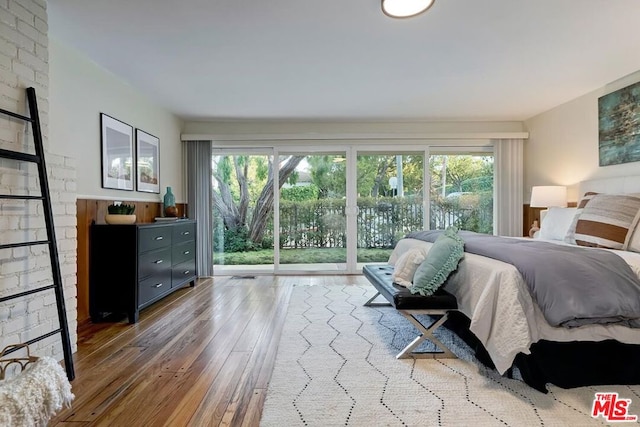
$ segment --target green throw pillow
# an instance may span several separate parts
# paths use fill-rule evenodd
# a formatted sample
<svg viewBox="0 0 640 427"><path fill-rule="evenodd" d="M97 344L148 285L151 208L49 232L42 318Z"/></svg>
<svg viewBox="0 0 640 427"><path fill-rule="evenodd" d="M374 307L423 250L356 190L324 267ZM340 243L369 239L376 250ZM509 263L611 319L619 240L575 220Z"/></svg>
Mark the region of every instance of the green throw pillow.
<svg viewBox="0 0 640 427"><path fill-rule="evenodd" d="M445 232L438 237L430 249L426 258L418 268L415 273L413 279L413 285L410 289L412 294L418 293L424 296L429 296L442 286L452 272L456 270L459 262L464 257L464 242L462 238L457 235L457 230L450 226Z"/></svg>

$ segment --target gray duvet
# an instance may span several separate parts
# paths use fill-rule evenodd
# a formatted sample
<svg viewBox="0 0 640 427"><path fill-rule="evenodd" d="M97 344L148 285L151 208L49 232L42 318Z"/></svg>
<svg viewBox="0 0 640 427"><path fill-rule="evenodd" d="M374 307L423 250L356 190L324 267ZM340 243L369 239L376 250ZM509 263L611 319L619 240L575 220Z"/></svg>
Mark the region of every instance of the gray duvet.
<svg viewBox="0 0 640 427"><path fill-rule="evenodd" d="M553 326L576 327L586 324L603 323L621 323L634 328L640 328L640 280L622 258L609 251L566 246L530 240L514 239L462 231L458 234L465 240L465 252L488 257L514 265L519 271L547 321ZM412 232L405 237L432 242L443 232L441 230Z"/></svg>

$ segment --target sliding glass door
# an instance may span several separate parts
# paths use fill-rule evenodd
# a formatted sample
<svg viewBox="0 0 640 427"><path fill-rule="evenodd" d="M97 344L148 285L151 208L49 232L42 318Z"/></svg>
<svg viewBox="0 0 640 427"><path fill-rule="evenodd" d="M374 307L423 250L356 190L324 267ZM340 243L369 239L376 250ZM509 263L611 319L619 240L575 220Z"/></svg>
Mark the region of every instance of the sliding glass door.
<svg viewBox="0 0 640 427"><path fill-rule="evenodd" d="M280 163L284 162L289 158L300 159L291 170L280 170L280 181L282 185L279 192L279 205L276 215L279 224L278 271L302 271L345 272L347 268L347 184L346 177L347 165L345 152L321 153L298 153L280 154Z"/></svg>
<svg viewBox="0 0 640 427"><path fill-rule="evenodd" d="M274 263L273 242L273 154L251 154L245 151L236 153L218 150L213 153L212 159L213 237L213 263L214 274L265 272L272 272Z"/></svg>
<svg viewBox="0 0 640 427"><path fill-rule="evenodd" d="M483 151L475 152L465 149L455 150L432 150L429 159L429 169L431 185L429 191L429 229L443 229L455 225L458 229L493 234L494 179L494 157L492 152Z"/></svg>
<svg viewBox="0 0 640 427"><path fill-rule="evenodd" d="M358 152L357 161L357 263L386 262L397 241L411 231L423 229L424 220L424 152L395 152L382 153Z"/></svg>
<svg viewBox="0 0 640 427"><path fill-rule="evenodd" d="M365 150L356 145L326 151L326 147L276 148L260 151L214 150L212 179L214 238L214 274L292 273L358 273L362 264L386 262L397 242L412 230L443 229L452 225L460 229L488 233L493 233L494 161L492 147L417 147L397 146L392 150Z"/></svg>

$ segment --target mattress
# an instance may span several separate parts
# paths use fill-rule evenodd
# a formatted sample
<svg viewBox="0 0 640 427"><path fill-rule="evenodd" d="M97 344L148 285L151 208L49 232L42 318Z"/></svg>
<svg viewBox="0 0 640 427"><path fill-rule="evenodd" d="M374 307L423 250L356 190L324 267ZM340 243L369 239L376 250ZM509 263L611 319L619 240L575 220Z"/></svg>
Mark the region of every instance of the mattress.
<svg viewBox="0 0 640 427"><path fill-rule="evenodd" d="M497 369L501 374L511 367L515 358L518 353L530 354L529 348L534 343L541 340L562 342L577 341L601 341L611 339L630 344L640 344L640 329L635 329L620 325L610 325L592 324L574 328L554 327L547 322L538 306L533 300L526 284L517 269L512 265L493 259L465 252L465 256L454 273L450 276L444 287L449 292L456 296L459 309L471 320L470 329L482 343L491 357ZM412 247L422 246L429 250L432 244L414 239L402 239L395 248L390 259L391 264L403 252ZM640 253L620 251L613 251L627 262L635 273L640 277ZM566 243L557 241L548 242L566 245Z"/></svg>

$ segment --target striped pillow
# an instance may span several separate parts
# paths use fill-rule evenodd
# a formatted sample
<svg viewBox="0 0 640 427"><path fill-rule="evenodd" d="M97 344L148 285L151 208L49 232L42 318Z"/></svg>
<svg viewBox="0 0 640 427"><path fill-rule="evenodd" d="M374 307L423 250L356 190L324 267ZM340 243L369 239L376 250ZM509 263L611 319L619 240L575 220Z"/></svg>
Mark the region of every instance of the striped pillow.
<svg viewBox="0 0 640 427"><path fill-rule="evenodd" d="M626 250L631 234L640 218L640 198L626 195L595 194L585 205L577 218L575 230L575 240L577 245L584 246Z"/></svg>
<svg viewBox="0 0 640 427"><path fill-rule="evenodd" d="M581 214L585 207L592 197L600 193L592 192L586 192L580 202L578 203L575 215L571 224L564 239L565 243L576 244L575 233L577 222Z"/></svg>
<svg viewBox="0 0 640 427"><path fill-rule="evenodd" d="M627 249L629 251L636 252L640 252L640 230L638 226L636 226L636 228L634 232L632 232Z"/></svg>

